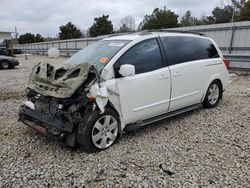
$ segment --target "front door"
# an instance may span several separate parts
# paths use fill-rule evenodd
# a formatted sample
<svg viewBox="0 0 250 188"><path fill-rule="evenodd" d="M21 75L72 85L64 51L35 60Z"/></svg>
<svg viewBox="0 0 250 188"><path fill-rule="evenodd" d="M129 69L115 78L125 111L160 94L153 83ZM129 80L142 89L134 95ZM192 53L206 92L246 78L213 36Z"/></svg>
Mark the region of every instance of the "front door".
<svg viewBox="0 0 250 188"><path fill-rule="evenodd" d="M134 46L121 57L115 65L115 68L120 98L123 120L127 124L132 123L165 113L167 112L169 107L170 101L170 89L171 81L169 68L163 66L162 59L160 51L157 40L154 38L139 43ZM130 64L135 66L136 74L135 76L126 77L122 77L117 75L117 71L122 64Z"/></svg>

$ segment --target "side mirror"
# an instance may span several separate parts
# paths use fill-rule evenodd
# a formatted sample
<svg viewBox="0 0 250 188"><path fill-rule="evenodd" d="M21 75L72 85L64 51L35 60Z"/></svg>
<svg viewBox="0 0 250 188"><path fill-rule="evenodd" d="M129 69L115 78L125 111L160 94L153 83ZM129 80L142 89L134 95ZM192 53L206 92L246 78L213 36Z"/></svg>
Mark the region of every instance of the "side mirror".
<svg viewBox="0 0 250 188"><path fill-rule="evenodd" d="M133 65L127 64L123 64L125 65L121 65L119 72L119 74L123 76L123 77L134 76L135 74L135 66Z"/></svg>

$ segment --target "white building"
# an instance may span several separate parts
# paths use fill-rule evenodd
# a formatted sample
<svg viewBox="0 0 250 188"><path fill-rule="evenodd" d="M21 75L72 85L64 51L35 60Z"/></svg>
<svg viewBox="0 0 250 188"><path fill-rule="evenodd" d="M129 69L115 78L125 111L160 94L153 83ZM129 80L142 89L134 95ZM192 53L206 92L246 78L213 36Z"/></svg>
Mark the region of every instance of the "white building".
<svg viewBox="0 0 250 188"><path fill-rule="evenodd" d="M11 40L12 39L11 32L6 32L0 31L0 46L6 45L6 40Z"/></svg>

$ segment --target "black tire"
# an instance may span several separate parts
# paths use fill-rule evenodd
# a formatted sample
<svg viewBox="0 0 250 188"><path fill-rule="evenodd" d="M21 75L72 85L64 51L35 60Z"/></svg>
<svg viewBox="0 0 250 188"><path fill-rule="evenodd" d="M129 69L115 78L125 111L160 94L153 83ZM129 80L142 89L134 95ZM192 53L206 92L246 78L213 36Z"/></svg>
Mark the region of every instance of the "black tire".
<svg viewBox="0 0 250 188"><path fill-rule="evenodd" d="M85 114L81 120L78 126L77 133L77 140L78 142L82 147L85 152L90 153L106 149L112 145L114 144L118 137L119 136L120 122L118 114L112 109L108 107L105 110L105 112L101 114L99 109L94 110L96 111L91 111ZM111 145L105 148L99 148L93 143L92 136L93 130L95 123L101 119L103 117L105 117L105 115L111 116L115 118L117 122L118 126L118 130L117 135L115 139L115 141L113 141Z"/></svg>
<svg viewBox="0 0 250 188"><path fill-rule="evenodd" d="M0 67L3 69L9 69L10 67L10 63L7 61L1 61L0 63Z"/></svg>
<svg viewBox="0 0 250 188"><path fill-rule="evenodd" d="M205 98L203 102L203 106L206 108L213 108L217 106L219 102L222 97L222 87L221 83L217 80L216 80L212 82L209 86L207 90L207 92ZM213 97L213 95L210 91L214 88L218 88L218 95L217 97L217 93L216 91L212 100L211 98L211 94Z"/></svg>

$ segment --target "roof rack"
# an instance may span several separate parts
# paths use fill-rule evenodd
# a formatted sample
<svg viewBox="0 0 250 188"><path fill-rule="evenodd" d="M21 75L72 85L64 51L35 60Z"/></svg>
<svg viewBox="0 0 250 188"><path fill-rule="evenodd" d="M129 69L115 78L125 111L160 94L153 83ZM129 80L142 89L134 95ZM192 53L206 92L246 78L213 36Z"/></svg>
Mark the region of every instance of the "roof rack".
<svg viewBox="0 0 250 188"><path fill-rule="evenodd" d="M106 35L102 35L98 37L103 37L108 38L118 36L126 35L136 33L134 32L127 32L123 33L115 33Z"/></svg>
<svg viewBox="0 0 250 188"><path fill-rule="evenodd" d="M193 34L203 36L207 36L203 33L201 33L190 31L179 30L167 29L154 29L152 30L133 31L131 32L117 33L111 34L98 36L98 37L103 38L108 38L118 36L133 34L146 35L152 34L152 32L158 32L175 33L180 33Z"/></svg>
<svg viewBox="0 0 250 188"><path fill-rule="evenodd" d="M164 29L156 29L152 30L143 30L141 33L142 35L147 34L154 32L159 32L174 33L180 33L193 34L202 36L206 36L205 35L204 33L200 33L191 31L178 30Z"/></svg>

